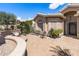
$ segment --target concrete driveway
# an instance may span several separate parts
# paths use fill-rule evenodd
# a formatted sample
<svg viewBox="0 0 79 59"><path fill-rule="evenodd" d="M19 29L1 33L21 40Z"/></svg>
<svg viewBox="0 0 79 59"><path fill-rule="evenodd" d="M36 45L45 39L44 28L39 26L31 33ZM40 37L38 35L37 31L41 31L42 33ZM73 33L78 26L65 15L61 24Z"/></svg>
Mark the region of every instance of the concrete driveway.
<svg viewBox="0 0 79 59"><path fill-rule="evenodd" d="M75 56L79 56L79 40L75 38L68 36L70 37L66 36L62 36L61 38L57 38L55 39L47 37L43 38L43 39L36 35L32 35L30 34L26 36L28 40L27 41L27 50L28 56L48 56L55 55L55 53L50 51L52 48L51 47L61 46L59 47L64 48L71 50L70 51L71 55Z"/></svg>

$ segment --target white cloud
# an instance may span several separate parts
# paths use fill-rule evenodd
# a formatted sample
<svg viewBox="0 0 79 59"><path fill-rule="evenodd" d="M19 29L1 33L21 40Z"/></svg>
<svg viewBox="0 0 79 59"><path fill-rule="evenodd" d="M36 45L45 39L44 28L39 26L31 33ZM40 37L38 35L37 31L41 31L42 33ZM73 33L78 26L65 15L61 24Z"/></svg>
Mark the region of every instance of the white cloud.
<svg viewBox="0 0 79 59"><path fill-rule="evenodd" d="M21 17L17 17L17 20L21 20Z"/></svg>
<svg viewBox="0 0 79 59"><path fill-rule="evenodd" d="M17 20L24 21L26 20L21 18L22 17L17 17Z"/></svg>
<svg viewBox="0 0 79 59"><path fill-rule="evenodd" d="M63 3L51 3L49 6L50 9L55 9L59 7L59 6L65 4Z"/></svg>
<svg viewBox="0 0 79 59"><path fill-rule="evenodd" d="M24 21L28 20L26 21L31 20L34 18L27 17L29 18L23 19L21 17L17 17L17 20Z"/></svg>
<svg viewBox="0 0 79 59"><path fill-rule="evenodd" d="M33 18L29 17L28 16L27 20L33 20Z"/></svg>

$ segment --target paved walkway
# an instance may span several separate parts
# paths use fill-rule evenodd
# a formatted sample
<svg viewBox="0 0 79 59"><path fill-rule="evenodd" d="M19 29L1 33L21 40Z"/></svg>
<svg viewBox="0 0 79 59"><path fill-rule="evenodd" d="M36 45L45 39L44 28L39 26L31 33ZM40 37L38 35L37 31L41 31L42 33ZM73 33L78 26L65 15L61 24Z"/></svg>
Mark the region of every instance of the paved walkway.
<svg viewBox="0 0 79 59"><path fill-rule="evenodd" d="M79 55L79 40L75 38L64 36L63 36L60 38L55 39L47 37L43 38L43 39L38 36L34 35L30 35L30 34L26 36L28 40L27 41L27 52L29 56L48 56L55 55L55 53L50 51L51 49L51 47L59 46L63 48L70 49L70 51L72 55L77 55L75 56Z"/></svg>

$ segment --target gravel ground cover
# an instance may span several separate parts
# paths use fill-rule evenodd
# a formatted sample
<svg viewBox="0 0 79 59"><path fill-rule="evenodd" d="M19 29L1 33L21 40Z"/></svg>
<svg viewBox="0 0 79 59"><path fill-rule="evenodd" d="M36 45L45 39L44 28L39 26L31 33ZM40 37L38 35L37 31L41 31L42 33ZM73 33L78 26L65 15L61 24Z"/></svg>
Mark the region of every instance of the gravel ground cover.
<svg viewBox="0 0 79 59"><path fill-rule="evenodd" d="M42 39L42 38L39 37L41 36L33 35L30 34L26 36L27 38L27 43L26 41L27 45L27 55L30 56L49 56L54 55L56 54L50 51L51 49L51 47L61 46L59 47L69 49L71 55L74 56L79 56L79 40L78 39L73 37L74 36L63 36L60 38L55 38L57 39L46 37Z"/></svg>
<svg viewBox="0 0 79 59"><path fill-rule="evenodd" d="M14 41L10 40L6 39L8 40L5 40L6 42L0 46L0 56L6 56L10 54L15 48L16 47L16 43Z"/></svg>

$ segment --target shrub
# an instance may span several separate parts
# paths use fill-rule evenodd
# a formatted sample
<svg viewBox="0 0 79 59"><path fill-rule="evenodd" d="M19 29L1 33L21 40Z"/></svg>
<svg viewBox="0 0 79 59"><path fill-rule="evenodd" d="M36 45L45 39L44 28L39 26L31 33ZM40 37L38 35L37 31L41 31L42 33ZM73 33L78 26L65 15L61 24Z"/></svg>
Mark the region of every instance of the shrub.
<svg viewBox="0 0 79 59"><path fill-rule="evenodd" d="M26 24L27 25L24 25L23 29L23 33L28 34L30 33L30 26Z"/></svg>
<svg viewBox="0 0 79 59"><path fill-rule="evenodd" d="M30 27L29 25L25 23L22 23L16 27L19 29L20 29L22 35L23 34L29 34L31 32Z"/></svg>
<svg viewBox="0 0 79 59"><path fill-rule="evenodd" d="M49 32L49 36L52 37L57 38L55 37L59 37L59 33L60 35L63 31L60 29L51 29Z"/></svg>
<svg viewBox="0 0 79 59"><path fill-rule="evenodd" d="M52 35L53 29L52 29L48 32L48 36L52 37Z"/></svg>

